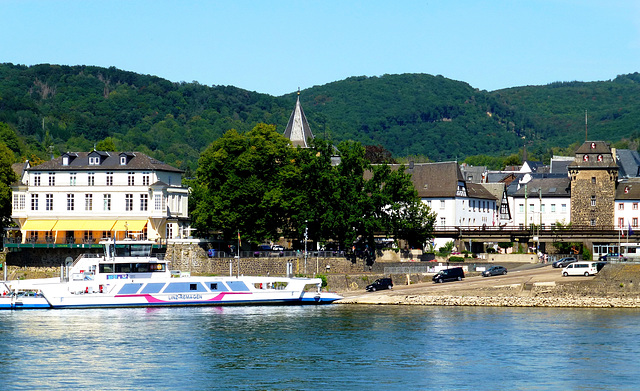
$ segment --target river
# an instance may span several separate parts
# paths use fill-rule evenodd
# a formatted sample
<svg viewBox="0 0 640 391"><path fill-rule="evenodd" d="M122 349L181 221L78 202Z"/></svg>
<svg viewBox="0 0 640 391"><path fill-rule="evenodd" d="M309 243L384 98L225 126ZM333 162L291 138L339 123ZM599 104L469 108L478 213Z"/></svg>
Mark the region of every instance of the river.
<svg viewBox="0 0 640 391"><path fill-rule="evenodd" d="M135 389L345 390L388 389L407 390L444 389L493 390L560 390L638 389L640 353L640 309L588 309L328 305L318 306L229 307L7 311L0 312L0 386L3 390L26 389Z"/></svg>

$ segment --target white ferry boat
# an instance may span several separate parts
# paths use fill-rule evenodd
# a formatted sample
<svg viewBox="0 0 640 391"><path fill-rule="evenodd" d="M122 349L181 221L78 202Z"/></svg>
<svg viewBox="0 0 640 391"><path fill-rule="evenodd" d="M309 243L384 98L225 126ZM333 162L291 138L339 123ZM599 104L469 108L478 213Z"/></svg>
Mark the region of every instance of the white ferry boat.
<svg viewBox="0 0 640 391"><path fill-rule="evenodd" d="M169 262L157 256L152 256L152 242L127 240L101 242L104 248L104 254L86 254L78 258L63 278L6 281L7 293L0 296L0 309L138 307L165 306L210 306L233 305L297 304L327 304L343 298L335 293L321 291L322 280L317 278L259 277L243 276L215 277L176 276L170 271ZM34 292L29 300L16 301L22 292Z"/></svg>

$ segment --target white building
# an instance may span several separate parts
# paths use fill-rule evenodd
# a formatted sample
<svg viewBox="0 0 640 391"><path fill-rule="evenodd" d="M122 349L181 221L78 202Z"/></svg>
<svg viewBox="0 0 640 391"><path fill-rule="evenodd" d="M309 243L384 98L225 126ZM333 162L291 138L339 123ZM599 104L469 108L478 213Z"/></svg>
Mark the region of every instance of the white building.
<svg viewBox="0 0 640 391"><path fill-rule="evenodd" d="M559 223L565 224L570 224L571 206L570 177L562 174L556 175L549 174L544 177L535 178L524 184L513 183L512 186L518 186L517 190L510 195L510 207L513 217L513 224L515 228L523 228L533 226L539 226L543 229L549 229L554 227Z"/></svg>
<svg viewBox="0 0 640 391"><path fill-rule="evenodd" d="M190 235L188 216L188 190L181 185L182 171L139 152L93 152L65 153L60 157L33 167L26 166L19 181L13 185L13 203L12 218L20 228L23 243L85 244L94 243L101 238L110 237L122 238L126 237L143 238L154 240L179 238Z"/></svg>

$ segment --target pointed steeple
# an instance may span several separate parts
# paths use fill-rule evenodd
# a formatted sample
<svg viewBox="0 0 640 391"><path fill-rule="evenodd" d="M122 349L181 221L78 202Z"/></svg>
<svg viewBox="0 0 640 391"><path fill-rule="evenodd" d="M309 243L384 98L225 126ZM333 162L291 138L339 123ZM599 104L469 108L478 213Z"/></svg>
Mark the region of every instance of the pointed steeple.
<svg viewBox="0 0 640 391"><path fill-rule="evenodd" d="M298 89L298 95L296 104L285 130L284 135L287 138L291 140L293 146L295 147L299 146L305 148L309 148L308 141L314 138L304 113L301 106L299 97L301 92Z"/></svg>

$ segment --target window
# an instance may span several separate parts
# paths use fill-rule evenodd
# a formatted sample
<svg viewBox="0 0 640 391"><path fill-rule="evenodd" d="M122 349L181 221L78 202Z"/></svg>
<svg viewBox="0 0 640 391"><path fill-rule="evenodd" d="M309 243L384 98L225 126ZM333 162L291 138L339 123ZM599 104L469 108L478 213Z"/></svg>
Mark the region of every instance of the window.
<svg viewBox="0 0 640 391"><path fill-rule="evenodd" d="M38 194L32 194L31 197L31 210L38 210Z"/></svg>
<svg viewBox="0 0 640 391"><path fill-rule="evenodd" d="M158 210L162 210L161 205L161 195L159 194L155 194L154 197L154 209L160 211ZM428 201L429 203L431 202L429 201Z"/></svg>
<svg viewBox="0 0 640 391"><path fill-rule="evenodd" d="M128 184L129 186L133 186L135 185L135 181L134 172L128 172Z"/></svg>
<svg viewBox="0 0 640 391"><path fill-rule="evenodd" d="M91 194L85 194L85 209L86 211L90 211L92 210L93 200L93 195Z"/></svg>
<svg viewBox="0 0 640 391"><path fill-rule="evenodd" d="M126 165L126 156L121 156L120 159L120 165Z"/></svg>
<svg viewBox="0 0 640 391"><path fill-rule="evenodd" d="M147 211L148 209L148 194L141 194L140 197L140 210L143 211Z"/></svg>
<svg viewBox="0 0 640 391"><path fill-rule="evenodd" d="M55 173L51 173L51 171L48 175L49 182L49 186L55 186Z"/></svg>
<svg viewBox="0 0 640 391"><path fill-rule="evenodd" d="M440 220L440 225L443 227L447 226L446 225L446 219L445 217L441 217Z"/></svg>
<svg viewBox="0 0 640 391"><path fill-rule="evenodd" d="M34 186L40 186L41 184L41 174L39 173L35 173L34 176Z"/></svg>
<svg viewBox="0 0 640 391"><path fill-rule="evenodd" d="M591 219L590 222L591 226L596 226L596 221L595 219Z"/></svg>
<svg viewBox="0 0 640 391"><path fill-rule="evenodd" d="M13 197L13 209L16 210L24 210L25 206L25 195L23 194L15 194L14 192Z"/></svg>
<svg viewBox="0 0 640 391"><path fill-rule="evenodd" d="M109 186L113 186L113 172L107 172L106 175L106 185Z"/></svg>
<svg viewBox="0 0 640 391"><path fill-rule="evenodd" d="M89 157L89 165L99 165L100 161L100 158L98 157Z"/></svg>
<svg viewBox="0 0 640 391"><path fill-rule="evenodd" d="M591 206L596 206L596 196L591 196Z"/></svg>
<svg viewBox="0 0 640 391"><path fill-rule="evenodd" d="M561 204L561 211L562 213L566 213L567 209L567 205L565 204Z"/></svg>
<svg viewBox="0 0 640 391"><path fill-rule="evenodd" d="M106 211L110 211L111 209L111 194L103 194L103 209Z"/></svg>
<svg viewBox="0 0 640 391"><path fill-rule="evenodd" d="M77 174L78 173L70 173L70 186L76 186Z"/></svg>
<svg viewBox="0 0 640 391"><path fill-rule="evenodd" d="M150 182L150 174L148 172L144 172L146 173L143 173L143 185L145 186L149 186Z"/></svg>
<svg viewBox="0 0 640 391"><path fill-rule="evenodd" d="M541 213L545 213L545 210L546 204L541 204L540 207L540 211Z"/></svg>
<svg viewBox="0 0 640 391"><path fill-rule="evenodd" d="M93 242L93 232L91 231L84 231L84 241L85 243L89 243Z"/></svg>
<svg viewBox="0 0 640 391"><path fill-rule="evenodd" d="M632 221L632 226L636 228L638 227L638 218L633 218Z"/></svg>
<svg viewBox="0 0 640 391"><path fill-rule="evenodd" d="M166 227L166 238L170 239L173 238L173 224L167 224Z"/></svg>
<svg viewBox="0 0 640 391"><path fill-rule="evenodd" d="M618 210L624 210L624 205L623 203L619 203L618 206Z"/></svg>
<svg viewBox="0 0 640 391"><path fill-rule="evenodd" d="M556 204L551 204L551 213L555 213L556 211Z"/></svg>
<svg viewBox="0 0 640 391"><path fill-rule="evenodd" d="M519 204L519 211L520 213L524 213L524 204Z"/></svg>
<svg viewBox="0 0 640 391"><path fill-rule="evenodd" d="M591 179L591 183L594 184L596 183L596 177L592 177Z"/></svg>
<svg viewBox="0 0 640 391"><path fill-rule="evenodd" d="M619 218L618 221L619 228L623 228L624 226L624 218Z"/></svg>
<svg viewBox="0 0 640 391"><path fill-rule="evenodd" d="M69 164L69 158L68 156L64 156L63 159L63 164L64 166L68 166Z"/></svg>
<svg viewBox="0 0 640 391"><path fill-rule="evenodd" d="M126 194L125 197L125 210L128 211L132 211L133 209L133 194Z"/></svg>
<svg viewBox="0 0 640 391"><path fill-rule="evenodd" d="M46 194L45 197L45 201L46 201L45 205L45 209L48 211L52 211L53 209L53 194Z"/></svg>
<svg viewBox="0 0 640 391"><path fill-rule="evenodd" d="M636 202L632 204L632 209L634 210L638 210L638 203Z"/></svg>
<svg viewBox="0 0 640 391"><path fill-rule="evenodd" d="M88 174L88 186L94 186L95 184L95 173L91 172L89 173Z"/></svg>
<svg viewBox="0 0 640 391"><path fill-rule="evenodd" d="M445 200L441 200L440 203L440 207L441 209L445 209Z"/></svg>
<svg viewBox="0 0 640 391"><path fill-rule="evenodd" d="M67 210L71 211L75 209L74 194L67 194Z"/></svg>
<svg viewBox="0 0 640 391"><path fill-rule="evenodd" d="M530 212L534 212L535 208L534 209L534 204L530 204L529 206L529 210Z"/></svg>
<svg viewBox="0 0 640 391"><path fill-rule="evenodd" d="M431 203L431 200L427 200L426 203L426 204L430 209L432 205ZM156 203L159 202L159 197L157 194L155 197ZM159 205L158 207L157 205L156 210L159 209Z"/></svg>

